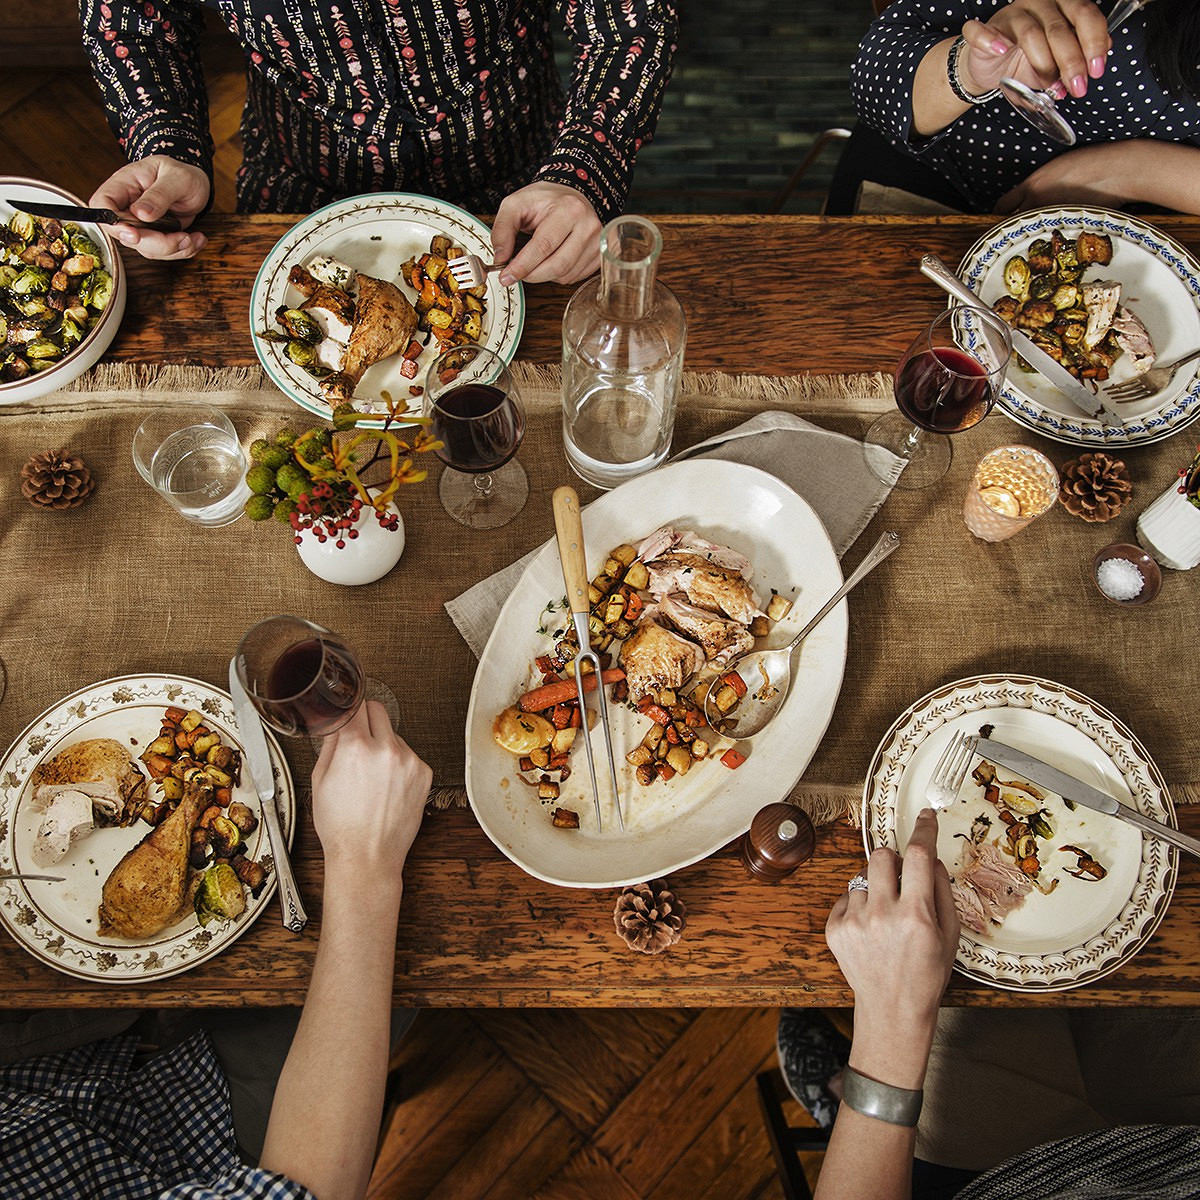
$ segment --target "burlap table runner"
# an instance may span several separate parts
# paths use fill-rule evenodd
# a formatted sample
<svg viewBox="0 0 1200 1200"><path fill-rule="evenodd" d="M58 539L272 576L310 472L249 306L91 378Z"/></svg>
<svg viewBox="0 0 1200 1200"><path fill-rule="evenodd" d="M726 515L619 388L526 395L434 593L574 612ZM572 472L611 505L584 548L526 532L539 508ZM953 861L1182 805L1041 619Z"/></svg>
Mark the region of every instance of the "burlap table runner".
<svg viewBox="0 0 1200 1200"><path fill-rule="evenodd" d="M240 522L219 531L185 523L138 478L128 452L133 432L150 408L196 395L229 410L245 442L286 422L302 429L308 417L252 372L170 368L150 372L110 366L91 373L78 388L0 411L0 537L4 574L0 616L0 652L8 671L8 690L0 705L0 738L6 744L47 705L90 681L133 672L173 671L224 685L229 658L244 628L271 612L299 612L341 633L400 698L402 733L433 766L444 799L462 795L463 727L475 660L442 607L445 601L544 541L552 532L549 493L570 475L561 451L557 371L518 366L528 410L528 430L520 455L532 486L523 516L501 531L468 531L443 514L432 482L407 489L401 498L409 542L398 568L376 584L354 589L327 584L306 572L281 525ZM1088 527L1058 508L1010 541L993 546L974 540L960 522L961 499L974 462L994 445L1015 441L1038 444L1059 466L1075 452L1029 434L998 414L955 440L955 462L943 483L922 493L894 491L846 561L851 565L879 528L898 528L906 544L850 598L850 648L838 707L796 797L819 814L853 809L871 753L898 714L925 691L958 677L996 671L1042 675L1070 685L1107 707L1143 740L1180 802L1198 798L1190 622L1200 574L1168 573L1159 599L1143 609L1117 609L1093 591L1087 573L1092 553L1104 543L1132 539L1136 517L1194 452L1190 433L1126 455L1136 487L1132 508L1105 527ZM884 376L774 378L707 375L685 377L675 444L683 449L767 409L791 411L838 432L860 436L872 415L890 406L890 388ZM99 483L87 504L69 512L36 511L20 496L18 472L29 454L63 445L85 456ZM309 750L290 741L293 763L302 773ZM579 486L585 504L596 493Z"/></svg>

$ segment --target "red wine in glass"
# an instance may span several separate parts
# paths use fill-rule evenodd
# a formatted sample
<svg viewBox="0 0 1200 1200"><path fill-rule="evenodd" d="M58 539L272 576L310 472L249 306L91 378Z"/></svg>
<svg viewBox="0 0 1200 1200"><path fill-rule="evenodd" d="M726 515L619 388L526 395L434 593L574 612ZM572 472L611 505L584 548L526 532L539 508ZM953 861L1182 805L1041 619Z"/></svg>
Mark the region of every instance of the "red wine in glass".
<svg viewBox="0 0 1200 1200"><path fill-rule="evenodd" d="M347 649L334 642L314 637L298 641L285 648L270 668L263 700L269 706L272 720L313 737L324 736L344 724L362 702L364 687L363 673L356 659Z"/></svg>
<svg viewBox="0 0 1200 1200"><path fill-rule="evenodd" d="M910 421L926 430L942 433L956 433L972 427L987 415L995 395L985 367L972 356L957 348L939 346L913 356L904 363L895 384L895 397L899 408Z"/></svg>
<svg viewBox="0 0 1200 1200"><path fill-rule="evenodd" d="M471 382L454 387L438 396L430 414L432 434L444 444L436 453L447 465L458 471L475 474L491 472L507 463L516 452L524 435L524 419L522 411L505 390L492 384Z"/></svg>

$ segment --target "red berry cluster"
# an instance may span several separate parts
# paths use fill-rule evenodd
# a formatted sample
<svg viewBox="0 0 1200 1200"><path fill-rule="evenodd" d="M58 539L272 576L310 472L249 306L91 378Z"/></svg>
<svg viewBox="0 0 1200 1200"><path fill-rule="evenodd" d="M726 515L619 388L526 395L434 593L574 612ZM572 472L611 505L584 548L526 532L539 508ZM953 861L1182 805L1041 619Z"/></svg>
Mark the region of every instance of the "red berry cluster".
<svg viewBox="0 0 1200 1200"><path fill-rule="evenodd" d="M301 543L300 531L308 530L315 534L317 541L322 544L332 539L337 549L345 548L347 539L352 540L359 538L357 522L364 505L360 497L354 496L348 500L339 496L329 483L321 482L313 485L309 491L300 494L296 501L296 508L290 515L290 522L296 534L294 539L297 545ZM375 514L380 526L389 531L396 531L399 526L398 514L391 512L380 512L376 510Z"/></svg>

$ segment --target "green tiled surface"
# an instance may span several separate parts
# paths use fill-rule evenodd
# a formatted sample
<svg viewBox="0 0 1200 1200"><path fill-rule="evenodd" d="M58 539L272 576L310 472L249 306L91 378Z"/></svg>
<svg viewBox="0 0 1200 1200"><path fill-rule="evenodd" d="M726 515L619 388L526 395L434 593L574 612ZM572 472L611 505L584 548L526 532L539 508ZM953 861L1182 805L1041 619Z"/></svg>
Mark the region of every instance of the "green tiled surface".
<svg viewBox="0 0 1200 1200"><path fill-rule="evenodd" d="M669 87L655 140L640 154L628 209L643 212L764 212L816 138L824 129L853 123L848 81L849 64L873 14L869 0L679 0L682 30L673 79ZM811 170L784 211L819 212L837 150L830 147Z"/></svg>

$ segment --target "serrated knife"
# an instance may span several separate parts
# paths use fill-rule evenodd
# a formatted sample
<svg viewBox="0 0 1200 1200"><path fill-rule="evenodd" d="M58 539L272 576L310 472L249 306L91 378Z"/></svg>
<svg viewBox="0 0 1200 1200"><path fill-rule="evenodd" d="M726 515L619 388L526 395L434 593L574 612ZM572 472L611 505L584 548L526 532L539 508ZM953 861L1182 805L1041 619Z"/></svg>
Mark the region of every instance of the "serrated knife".
<svg viewBox="0 0 1200 1200"><path fill-rule="evenodd" d="M178 232L183 228L178 218L169 213L154 221L144 221L132 216L109 209L60 204L5 198L4 203L32 215L64 221L110 225L124 224L133 227L165 232Z"/></svg>
<svg viewBox="0 0 1200 1200"><path fill-rule="evenodd" d="M1182 833L1119 802L1116 798L1085 783L1034 756L991 738L980 736L974 739L976 752L984 758L1016 771L1023 778L1050 789L1065 799L1125 821L1151 836L1167 842L1195 856L1200 858L1200 840Z"/></svg>
<svg viewBox="0 0 1200 1200"><path fill-rule="evenodd" d="M1106 425L1123 426L1123 416L1101 394L1095 394L1019 329L1009 326L1013 348L1032 367L1086 415ZM986 307L977 295L934 254L924 254L920 263L921 272L962 303Z"/></svg>
<svg viewBox="0 0 1200 1200"><path fill-rule="evenodd" d="M242 684L237 671L237 658L236 654L229 665L229 683L244 760L259 798L264 821L267 829L279 889L283 926L296 933L301 932L308 921L290 863L287 844L278 816L274 775L268 746L260 717Z"/></svg>

